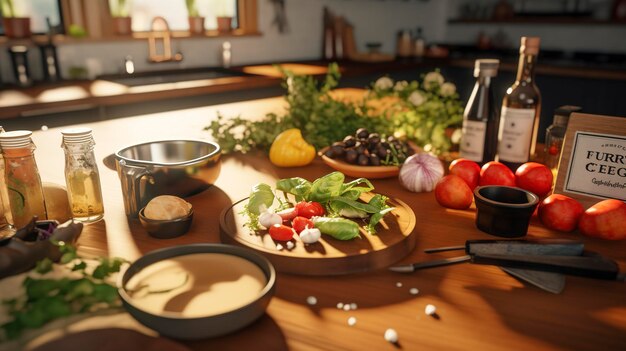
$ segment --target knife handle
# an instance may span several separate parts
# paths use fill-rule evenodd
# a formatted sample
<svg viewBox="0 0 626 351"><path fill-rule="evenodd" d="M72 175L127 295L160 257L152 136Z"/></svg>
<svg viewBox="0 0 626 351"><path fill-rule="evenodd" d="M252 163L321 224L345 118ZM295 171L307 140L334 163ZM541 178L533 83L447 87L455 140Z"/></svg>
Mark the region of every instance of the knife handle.
<svg viewBox="0 0 626 351"><path fill-rule="evenodd" d="M509 255L489 254L476 254L471 256L472 258L471 263L503 266L506 267L555 272L560 273L591 278L613 280L617 279L619 272L619 267L614 261L600 255L574 256Z"/></svg>
<svg viewBox="0 0 626 351"><path fill-rule="evenodd" d="M470 240L466 242L466 253L470 255L478 254L481 255L543 255L566 256L579 256L583 254L584 248L584 243L579 241L560 239L533 239L529 240Z"/></svg>

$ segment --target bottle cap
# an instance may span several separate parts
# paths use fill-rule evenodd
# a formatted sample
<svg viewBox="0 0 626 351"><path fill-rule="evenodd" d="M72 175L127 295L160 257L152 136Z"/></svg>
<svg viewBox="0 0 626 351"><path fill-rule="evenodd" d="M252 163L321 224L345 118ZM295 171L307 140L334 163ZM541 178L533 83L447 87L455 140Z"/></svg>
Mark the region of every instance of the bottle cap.
<svg viewBox="0 0 626 351"><path fill-rule="evenodd" d="M568 105L564 105L555 109L554 114L553 122L557 125L566 126L568 122L570 114L575 112L579 112L583 109L581 107L577 106Z"/></svg>
<svg viewBox="0 0 626 351"><path fill-rule="evenodd" d="M497 76L497 72L499 67L499 59L479 59L475 61L474 77L484 76L489 77L493 77Z"/></svg>
<svg viewBox="0 0 626 351"><path fill-rule="evenodd" d="M540 42L540 38L538 37L521 37L520 49L520 53L523 53L533 55L537 55L539 52Z"/></svg>
<svg viewBox="0 0 626 351"><path fill-rule="evenodd" d="M79 128L74 128L62 130L61 132L63 136L63 143L80 143L89 142L93 140L92 133L92 129L85 127L77 127Z"/></svg>
<svg viewBox="0 0 626 351"><path fill-rule="evenodd" d="M32 132L25 130L17 130L8 132L0 133L0 147L3 149L14 149L21 148L29 146L32 142L31 138Z"/></svg>

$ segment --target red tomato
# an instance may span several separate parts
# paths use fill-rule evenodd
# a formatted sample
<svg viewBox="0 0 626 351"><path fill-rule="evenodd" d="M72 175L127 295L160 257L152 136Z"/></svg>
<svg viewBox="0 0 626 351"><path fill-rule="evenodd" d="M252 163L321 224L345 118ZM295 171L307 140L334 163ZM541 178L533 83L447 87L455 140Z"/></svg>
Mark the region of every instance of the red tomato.
<svg viewBox="0 0 626 351"><path fill-rule="evenodd" d="M499 185L515 187L515 176L511 170L508 167L501 163L496 161L490 161L481 167L479 185L483 186L486 185Z"/></svg>
<svg viewBox="0 0 626 351"><path fill-rule="evenodd" d="M611 240L622 240L626 239L626 203L616 199L609 199L598 202L584 212L579 220L578 227L581 233L587 236Z"/></svg>
<svg viewBox="0 0 626 351"><path fill-rule="evenodd" d="M292 226L296 233L299 234L305 229L308 228L314 228L314 223L310 219L300 216L298 216L294 218L292 222Z"/></svg>
<svg viewBox="0 0 626 351"><path fill-rule="evenodd" d="M480 175L480 166L476 162L461 158L455 160L451 163L449 168L450 174L456 175L462 178L472 190L478 186L479 179Z"/></svg>
<svg viewBox="0 0 626 351"><path fill-rule="evenodd" d="M272 239L279 241L286 241L291 240L294 234L294 233L293 229L285 225L279 224L273 224L269 229L269 233Z"/></svg>
<svg viewBox="0 0 626 351"><path fill-rule="evenodd" d="M584 211L583 206L576 200L564 195L556 194L552 194L541 202L538 208L538 216L541 222L548 228L560 231L567 232L573 231L577 226L580 217Z"/></svg>
<svg viewBox="0 0 626 351"><path fill-rule="evenodd" d="M552 187L553 175L551 170L546 166L542 164L534 162L527 162L522 165L516 170L515 175L516 185L521 188L532 192L541 197L545 196L551 191Z"/></svg>
<svg viewBox="0 0 626 351"><path fill-rule="evenodd" d="M435 188L435 196L438 203L443 207L455 209L465 209L469 208L473 200L473 192L461 177L454 175L447 175L438 182Z"/></svg>
<svg viewBox="0 0 626 351"><path fill-rule="evenodd" d="M281 217L283 221L287 221L291 220L297 216L297 211L295 207L293 208L288 208L284 210L277 212L275 213L277 214Z"/></svg>
<svg viewBox="0 0 626 351"><path fill-rule="evenodd" d="M295 207L298 215L306 218L310 218L316 216L322 216L326 213L323 207L320 203L314 201L308 202L303 201L298 203Z"/></svg>

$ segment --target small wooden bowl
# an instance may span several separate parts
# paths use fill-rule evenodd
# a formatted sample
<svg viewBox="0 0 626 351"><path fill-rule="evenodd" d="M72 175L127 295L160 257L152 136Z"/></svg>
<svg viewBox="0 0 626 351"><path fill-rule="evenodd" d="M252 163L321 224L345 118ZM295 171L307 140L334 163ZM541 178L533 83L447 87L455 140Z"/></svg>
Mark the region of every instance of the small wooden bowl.
<svg viewBox="0 0 626 351"><path fill-rule="evenodd" d="M156 220L145 217L144 213L145 207L139 211L139 220L146 231L153 237L161 239L168 239L178 237L184 235L189 229L191 225L193 217L193 210L192 208L185 217L169 220Z"/></svg>
<svg viewBox="0 0 626 351"><path fill-rule="evenodd" d="M343 161L330 158L324 155L327 148L320 150L319 154L326 165L348 176L357 178L361 177L371 179L378 179L396 177L399 175L400 167L396 166L362 166L350 164Z"/></svg>

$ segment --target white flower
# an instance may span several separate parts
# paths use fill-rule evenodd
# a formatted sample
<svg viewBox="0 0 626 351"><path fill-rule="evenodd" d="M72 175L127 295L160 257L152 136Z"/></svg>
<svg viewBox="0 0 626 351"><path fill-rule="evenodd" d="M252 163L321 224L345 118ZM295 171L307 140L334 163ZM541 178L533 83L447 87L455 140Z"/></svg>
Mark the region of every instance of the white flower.
<svg viewBox="0 0 626 351"><path fill-rule="evenodd" d="M393 80L388 77L380 77L375 83L375 88L382 90L386 90L391 89L394 85Z"/></svg>
<svg viewBox="0 0 626 351"><path fill-rule="evenodd" d="M432 71L434 72L429 72L424 78L424 84L425 88L430 90L431 89L435 88L437 86L441 86L444 82L445 81L442 75L438 72Z"/></svg>
<svg viewBox="0 0 626 351"><path fill-rule="evenodd" d="M444 96L448 97L453 95L456 91L456 87L453 83L447 82L441 85L441 95Z"/></svg>
<svg viewBox="0 0 626 351"><path fill-rule="evenodd" d="M401 91L405 89L409 84L406 80L402 80L404 81L398 81L394 86L394 91Z"/></svg>
<svg viewBox="0 0 626 351"><path fill-rule="evenodd" d="M408 98L409 102L410 102L415 106L419 106L423 104L426 100L426 98L422 93L418 91L414 91Z"/></svg>

